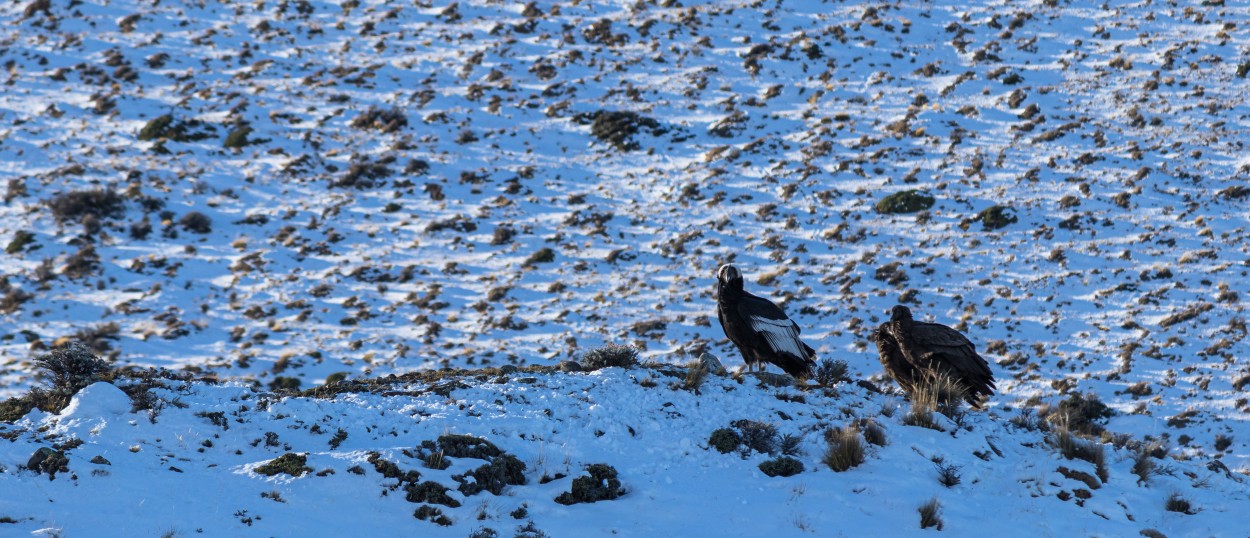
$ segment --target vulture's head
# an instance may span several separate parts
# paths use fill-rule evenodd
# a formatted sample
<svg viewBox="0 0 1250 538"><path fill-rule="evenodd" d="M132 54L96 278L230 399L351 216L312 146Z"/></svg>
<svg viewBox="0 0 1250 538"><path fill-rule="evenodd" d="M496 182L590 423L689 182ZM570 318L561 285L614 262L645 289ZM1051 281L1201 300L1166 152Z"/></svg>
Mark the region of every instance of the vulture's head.
<svg viewBox="0 0 1250 538"><path fill-rule="evenodd" d="M891 321L897 322L898 321L912 321L912 315L908 307L901 305L897 305L892 308L890 313L891 317Z"/></svg>

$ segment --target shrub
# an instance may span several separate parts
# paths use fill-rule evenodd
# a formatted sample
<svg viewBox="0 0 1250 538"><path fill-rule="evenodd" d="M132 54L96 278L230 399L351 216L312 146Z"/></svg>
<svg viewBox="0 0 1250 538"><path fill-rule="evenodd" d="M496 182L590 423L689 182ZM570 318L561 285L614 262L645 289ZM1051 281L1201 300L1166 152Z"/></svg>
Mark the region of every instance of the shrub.
<svg viewBox="0 0 1250 538"><path fill-rule="evenodd" d="M945 463L940 460L934 462L938 472L939 483L948 488L952 487L961 483L962 478L960 472L961 466Z"/></svg>
<svg viewBox="0 0 1250 538"><path fill-rule="evenodd" d="M298 377L279 376L275 376L269 384L270 391L299 391L301 385L301 381Z"/></svg>
<svg viewBox="0 0 1250 538"><path fill-rule="evenodd" d="M1067 428L1059 427L1054 429L1047 441L1053 446L1067 459L1080 459L1094 464L1098 475L1102 481L1106 482L1108 475L1105 458L1105 450L1103 445L1095 442L1077 438Z"/></svg>
<svg viewBox="0 0 1250 538"><path fill-rule="evenodd" d="M139 141L158 141L166 139L178 142L185 142L203 140L211 135L199 129L204 125L196 119L184 122L176 120L172 115L166 114L152 119L141 129L137 136Z"/></svg>
<svg viewBox="0 0 1250 538"><path fill-rule="evenodd" d="M777 476L788 477L804 472L805 468L802 462L794 458L786 456L781 456L764 462L759 465L760 470L766 475L773 478Z"/></svg>
<svg viewBox="0 0 1250 538"><path fill-rule="evenodd" d="M5 248L5 252L10 255L19 253L24 251L28 245L32 244L35 240L35 235L32 233L25 230L18 230L15 233L13 238Z"/></svg>
<svg viewBox="0 0 1250 538"><path fill-rule="evenodd" d="M523 262L522 266L528 268L532 268L539 263L549 263L555 260L555 254L553 250L547 247L543 247L543 248L533 253Z"/></svg>
<svg viewBox="0 0 1250 538"><path fill-rule="evenodd" d="M256 473L268 476L273 476L280 473L298 477L313 470L311 467L306 466L306 454L288 452L278 457L263 465L259 466L254 469Z"/></svg>
<svg viewBox="0 0 1250 538"><path fill-rule="evenodd" d="M914 213L931 208L935 202L935 198L921 191L912 189L896 192L885 197L876 203L875 208L878 213L887 214L903 214Z"/></svg>
<svg viewBox="0 0 1250 538"><path fill-rule="evenodd" d="M445 455L458 458L489 459L502 455L503 451L488 440L470 435L456 434L444 434L439 437L437 443Z"/></svg>
<svg viewBox="0 0 1250 538"><path fill-rule="evenodd" d="M382 185L382 180L392 175L392 170L382 162L365 159L352 160L343 176L331 183L329 187L347 187L359 189L367 189Z"/></svg>
<svg viewBox="0 0 1250 538"><path fill-rule="evenodd" d="M865 459L865 450L857 429L850 427L832 428L825 431L825 437L828 447L822 461L835 472L843 472L862 464Z"/></svg>
<svg viewBox="0 0 1250 538"><path fill-rule="evenodd" d="M801 445L802 439L802 435L786 434L781 436L778 446L778 450L782 455L791 456L801 455L802 453Z"/></svg>
<svg viewBox="0 0 1250 538"><path fill-rule="evenodd" d="M449 526L453 524L452 520L445 516L439 508L428 505L423 505L414 511L414 517L419 520L428 521L443 526Z"/></svg>
<svg viewBox="0 0 1250 538"><path fill-rule="evenodd" d="M461 503L448 495L447 492L450 489L434 481L426 481L419 483L409 483L404 488L406 495L405 497L407 501L416 503L421 502L426 503L441 504L452 508L459 507Z"/></svg>
<svg viewBox="0 0 1250 538"><path fill-rule="evenodd" d="M1090 393L1085 395L1074 393L1057 405L1043 410L1042 414L1050 423L1064 426L1074 432L1087 435L1100 433L1103 429L1101 422L1114 415L1114 411L1099 400L1096 394Z"/></svg>
<svg viewBox="0 0 1250 538"><path fill-rule="evenodd" d="M597 370L609 367L631 368L638 364L638 349L631 346L613 344L609 344L583 353L580 363L587 370Z"/></svg>
<svg viewBox="0 0 1250 538"><path fill-rule="evenodd" d="M212 222L211 218L198 211L191 211L179 219L178 223L184 230L200 234L207 234L212 232Z"/></svg>
<svg viewBox="0 0 1250 538"><path fill-rule="evenodd" d="M978 213L972 220L981 222L984 230L989 231L1000 229L1018 221L1018 219L1013 209L1009 207L1000 205L994 205Z"/></svg>
<svg viewBox="0 0 1250 538"><path fill-rule="evenodd" d="M580 113L575 115L573 120L582 125L590 124L592 136L611 145L618 150L624 152L635 150L639 148L639 144L632 140L642 127L648 128L654 137L663 134L664 130L656 120L628 111L597 111L590 113Z"/></svg>
<svg viewBox="0 0 1250 538"><path fill-rule="evenodd" d="M385 133L395 132L408 125L407 117L400 108L394 107L387 109L382 109L371 105L366 111L352 120L350 127L364 130L373 129Z"/></svg>
<svg viewBox="0 0 1250 538"><path fill-rule="evenodd" d="M23 396L18 396L0 402L0 422L7 423L12 423L28 414L35 406L31 398Z"/></svg>
<svg viewBox="0 0 1250 538"><path fill-rule="evenodd" d="M458 489L462 493L467 496L474 495L482 491L488 491L495 495L501 495L505 486L510 485L524 485L527 481L524 474L527 465L511 454L503 454L494 458L487 464L481 466L465 475L461 475L458 479L462 479L466 476L470 476L475 480L471 481L462 481Z"/></svg>
<svg viewBox="0 0 1250 538"><path fill-rule="evenodd" d="M864 420L861 424L861 430L865 441L873 445L880 446L886 446L887 442L887 438L884 429L876 422L872 420Z"/></svg>
<svg viewBox="0 0 1250 538"><path fill-rule="evenodd" d="M76 340L35 358L35 365L43 370L42 376L48 385L47 389L40 387L31 390L28 397L34 405L45 411L54 413L62 410L79 390L100 380L99 376L109 370L108 363L94 355L85 344Z"/></svg>
<svg viewBox="0 0 1250 538"><path fill-rule="evenodd" d="M549 538L548 534L538 529L532 520L525 525L517 527L515 538Z"/></svg>
<svg viewBox="0 0 1250 538"><path fill-rule="evenodd" d="M78 222L88 215L98 218L106 218L119 216L124 210L123 200L114 190L98 189L71 191L56 196L45 202L51 211L58 223L69 222Z"/></svg>
<svg viewBox="0 0 1250 538"><path fill-rule="evenodd" d="M737 432L729 428L720 428L712 432L708 442L709 446L715 448L721 453L728 453L738 448L742 441Z"/></svg>
<svg viewBox="0 0 1250 538"><path fill-rule="evenodd" d="M751 450L770 455L776 452L778 440L778 433L776 427L771 424L758 421L742 419L732 422L731 426L737 429L741 437L741 444L744 458Z"/></svg>
<svg viewBox="0 0 1250 538"><path fill-rule="evenodd" d="M825 358L818 362L815 372L815 378L818 383L823 386L831 386L839 382L845 381L849 381L848 373L849 367L846 361Z"/></svg>
<svg viewBox="0 0 1250 538"><path fill-rule="evenodd" d="M697 392L708 375L709 371L706 365L702 361L694 360L687 364L687 372L683 384L684 389Z"/></svg>
<svg viewBox="0 0 1250 538"><path fill-rule="evenodd" d="M920 526L923 530L934 526L939 532L943 527L943 523L940 516L940 504L936 498L934 498L919 507L918 511L920 515Z"/></svg>
<svg viewBox="0 0 1250 538"><path fill-rule="evenodd" d="M1172 492L1165 503L1165 510L1191 515L1197 513L1197 510L1191 505L1190 501L1185 498L1178 492Z"/></svg>
<svg viewBox="0 0 1250 538"><path fill-rule="evenodd" d="M572 483L571 490L563 493L555 498L556 502L565 505L580 503L591 503L603 500L614 500L625 493L615 468L605 464L593 464L587 467L588 475L575 478Z"/></svg>

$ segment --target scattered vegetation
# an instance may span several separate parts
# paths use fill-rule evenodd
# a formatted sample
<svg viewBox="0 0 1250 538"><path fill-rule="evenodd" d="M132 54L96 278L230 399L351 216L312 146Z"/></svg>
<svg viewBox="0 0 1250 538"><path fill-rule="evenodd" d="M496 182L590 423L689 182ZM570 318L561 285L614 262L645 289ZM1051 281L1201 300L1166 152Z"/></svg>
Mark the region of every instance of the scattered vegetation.
<svg viewBox="0 0 1250 538"><path fill-rule="evenodd" d="M820 385L828 387L838 383L851 380L848 375L849 367L847 361L824 358L819 361L815 370L815 379Z"/></svg>
<svg viewBox="0 0 1250 538"><path fill-rule="evenodd" d="M935 204L935 198L919 190L910 189L888 195L876 203L875 208L878 213L887 214L909 214L929 209Z"/></svg>
<svg viewBox="0 0 1250 538"><path fill-rule="evenodd" d="M58 223L81 221L84 217L91 216L98 219L119 217L124 211L123 199L113 190L97 188L96 189L72 191L60 194L45 202Z"/></svg>
<svg viewBox="0 0 1250 538"><path fill-rule="evenodd" d="M171 114L165 114L152 119L144 125L137 135L139 141L154 141L167 140L177 142L192 142L206 139L212 136L210 127L197 120L182 121L176 120Z"/></svg>
<svg viewBox="0 0 1250 538"><path fill-rule="evenodd" d="M659 136L665 132L658 121L630 111L598 111L589 113L581 113L574 116L574 121L582 125L591 124L591 134L596 138L611 145L619 151L626 152L638 149L640 145L632 139L642 128L648 128L653 136Z"/></svg>
<svg viewBox="0 0 1250 538"><path fill-rule="evenodd" d="M777 429L774 425L763 422L745 419L732 421L731 426L738 431L741 441L741 449L745 458L752 451L770 455L776 452L779 438Z"/></svg>
<svg viewBox="0 0 1250 538"><path fill-rule="evenodd" d="M742 441L741 436L734 430L730 428L720 428L713 431L708 442L709 446L714 448L721 453L728 453L735 450L741 445Z"/></svg>
<svg viewBox="0 0 1250 538"><path fill-rule="evenodd" d="M1197 510L1192 506L1191 502L1178 492L1174 492L1170 494L1165 503L1165 509L1172 512L1182 513L1188 515L1196 514Z"/></svg>
<svg viewBox="0 0 1250 538"><path fill-rule="evenodd" d="M801 473L805 470L803 463L795 458L787 456L781 456L765 461L759 465L759 469L766 475L770 477L775 477L779 476L786 477L792 476Z"/></svg>
<svg viewBox="0 0 1250 538"><path fill-rule="evenodd" d="M835 472L843 472L862 464L865 460L865 450L858 430L852 427L828 428L824 434L827 444L827 449L821 461Z"/></svg>
<svg viewBox="0 0 1250 538"><path fill-rule="evenodd" d="M350 124L352 128L367 130L375 130L385 133L395 132L408 125L408 118L401 109L397 107L386 109L370 106L367 110L354 118Z"/></svg>
<svg viewBox="0 0 1250 538"><path fill-rule="evenodd" d="M631 368L637 366L639 353L637 348L631 346L614 344L610 344L583 352L580 363L585 370L596 370L611 367Z"/></svg>
<svg viewBox="0 0 1250 538"><path fill-rule="evenodd" d="M64 409L76 393L83 388L98 381L110 369L108 363L94 355L86 345L76 340L36 357L35 365L41 369L46 386L33 387L25 396L8 400L0 408L0 420L11 422L24 415L36 407L46 412L57 413Z"/></svg>
<svg viewBox="0 0 1250 538"><path fill-rule="evenodd" d="M268 476L273 476L279 474L286 474L294 477L298 477L314 470L306 464L307 454L288 452L278 457L263 465L259 466L254 469L256 473Z"/></svg>
<svg viewBox="0 0 1250 538"><path fill-rule="evenodd" d="M929 501L921 505L918 510L920 517L920 526L922 529L933 528L940 531L943 527L943 522L940 515L940 504L935 497Z"/></svg>
<svg viewBox="0 0 1250 538"><path fill-rule="evenodd" d="M603 500L613 500L626 493L617 475L617 470L607 464L593 464L588 466L586 475L574 479L570 491L562 493L554 500L558 503L568 505L580 503L591 503Z"/></svg>

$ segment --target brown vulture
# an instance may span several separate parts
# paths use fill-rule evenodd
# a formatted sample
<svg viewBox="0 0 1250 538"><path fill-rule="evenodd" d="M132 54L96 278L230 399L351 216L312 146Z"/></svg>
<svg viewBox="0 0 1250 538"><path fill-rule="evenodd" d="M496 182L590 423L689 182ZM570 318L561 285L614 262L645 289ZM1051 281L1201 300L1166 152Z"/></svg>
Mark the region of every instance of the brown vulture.
<svg viewBox="0 0 1250 538"><path fill-rule="evenodd" d="M897 305L891 311L891 320L877 327L872 336L878 348L880 360L886 372L910 395L914 393L920 383L929 378L944 374L957 383L966 401L976 408L995 391L994 379L986 361L976 353L974 345L960 332L941 324L915 322L907 306Z"/></svg>
<svg viewBox="0 0 1250 538"><path fill-rule="evenodd" d="M814 350L800 339L800 330L797 324L788 318L782 309L770 301L747 292L743 288L743 277L736 267L727 263L718 269L717 304L717 313L724 332L742 354L749 371L757 364L762 372L765 363L772 363L794 377L810 377L814 364Z"/></svg>

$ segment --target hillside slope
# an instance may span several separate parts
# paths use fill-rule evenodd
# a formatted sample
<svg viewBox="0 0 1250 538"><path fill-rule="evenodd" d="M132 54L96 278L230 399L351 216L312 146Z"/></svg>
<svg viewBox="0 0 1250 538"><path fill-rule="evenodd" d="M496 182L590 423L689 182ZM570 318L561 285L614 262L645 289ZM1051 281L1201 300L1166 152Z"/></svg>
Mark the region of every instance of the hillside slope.
<svg viewBox="0 0 1250 538"><path fill-rule="evenodd" d="M631 344L654 360L680 365L706 351L735 358L712 315L714 271L731 260L747 274L749 290L781 302L821 357L846 361L857 379L881 374L868 335L896 302L910 304L918 320L943 322L966 332L993 365L1000 390L990 408L1036 408L1088 393L1114 410L1109 430L1165 445L1176 456L1250 469L1250 343L1246 341L1247 241L1250 7L1242 3L927 2L912 6L881 2L392 2L305 0L249 3L36 0L1 5L0 180L0 246L0 396L18 396L38 382L34 356L70 338L81 338L120 366L157 366L277 389L318 386L336 374L357 378L436 369L550 365L606 343Z"/></svg>

